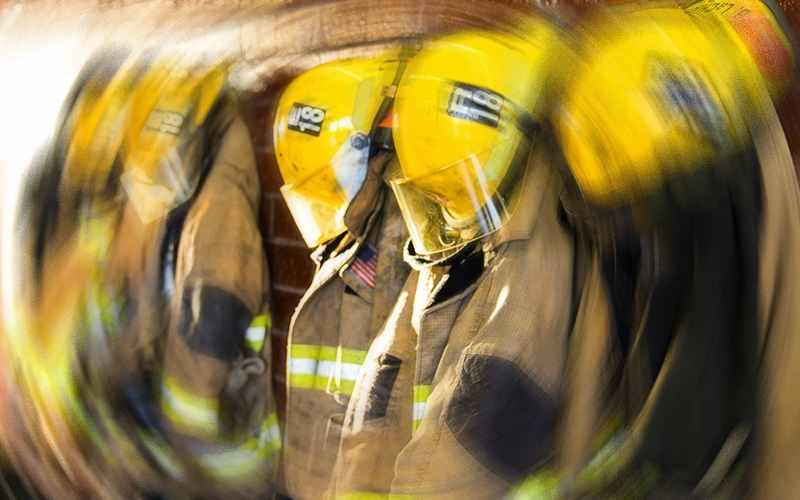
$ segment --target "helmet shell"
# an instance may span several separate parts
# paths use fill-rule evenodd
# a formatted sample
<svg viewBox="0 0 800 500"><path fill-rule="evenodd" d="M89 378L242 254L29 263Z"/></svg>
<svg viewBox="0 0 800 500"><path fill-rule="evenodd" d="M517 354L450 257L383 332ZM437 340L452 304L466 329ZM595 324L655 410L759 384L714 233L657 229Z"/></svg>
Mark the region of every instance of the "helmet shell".
<svg viewBox="0 0 800 500"><path fill-rule="evenodd" d="M400 62L395 56L378 59L356 59L335 61L306 71L291 82L282 95L277 108L274 129L274 147L278 166L284 182L281 191L308 246L313 247L343 232L345 228L343 221L344 212L365 178L369 151L369 134L374 120L385 97L384 89L392 84Z"/></svg>
<svg viewBox="0 0 800 500"><path fill-rule="evenodd" d="M584 57L567 87L553 119L555 129L571 171L587 199L600 206L611 206L636 200L660 188L668 177L694 170L728 154L733 154L750 144L748 121L760 108L765 90L763 79L746 48L718 19L694 14L675 8L661 8L628 12L621 15L600 14L589 23L581 51Z"/></svg>
<svg viewBox="0 0 800 500"><path fill-rule="evenodd" d="M536 15L525 22L521 36L493 31L468 30L451 34L427 44L410 62L399 84L393 114L393 133L401 170L393 176L392 186L406 218L417 253L428 254L444 251L488 234L502 226L516 210L515 190L520 187L534 135L549 106L558 75L555 63L566 51L565 35L549 20Z"/></svg>

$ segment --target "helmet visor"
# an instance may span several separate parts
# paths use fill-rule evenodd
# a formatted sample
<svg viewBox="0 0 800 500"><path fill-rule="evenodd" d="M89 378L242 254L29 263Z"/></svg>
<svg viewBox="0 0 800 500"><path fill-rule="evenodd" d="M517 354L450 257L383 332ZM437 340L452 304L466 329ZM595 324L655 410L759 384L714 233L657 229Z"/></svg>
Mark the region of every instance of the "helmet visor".
<svg viewBox="0 0 800 500"><path fill-rule="evenodd" d="M399 168L389 173L389 180L408 228L417 253L427 255L456 250L471 241L476 240L497 230L509 220L516 209L519 201L519 194L525 171L525 160L530 149L530 142L520 135L500 141L491 147L462 159L433 172L414 178L406 178ZM500 161L506 165L497 170L486 167ZM492 171L504 172L502 176L491 176Z"/></svg>
<svg viewBox="0 0 800 500"><path fill-rule="evenodd" d="M281 186L281 192L294 219L308 247L314 247L342 233L346 228L344 224L344 215L350 202L360 188L366 176L369 151L369 137L362 132L353 132L335 155L331 163L318 168L299 183Z"/></svg>

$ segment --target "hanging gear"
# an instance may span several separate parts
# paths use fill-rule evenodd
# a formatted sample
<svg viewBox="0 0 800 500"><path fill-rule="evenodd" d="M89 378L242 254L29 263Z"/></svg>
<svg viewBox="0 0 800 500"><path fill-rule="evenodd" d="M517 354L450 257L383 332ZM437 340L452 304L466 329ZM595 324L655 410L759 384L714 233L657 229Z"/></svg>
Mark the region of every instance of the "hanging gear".
<svg viewBox="0 0 800 500"><path fill-rule="evenodd" d="M331 235L347 232L320 245L313 255L317 268L314 278L293 316L288 339L287 383L283 457L284 492L296 500L315 500L324 496L337 457L339 438L348 401L364 357L378 330L389 314L408 271L402 260L402 244L408 236L400 213L382 178L388 163L397 161L392 149L391 130L386 121L393 99L393 90L404 67L403 55L396 60L339 61L308 71L289 86L282 100L287 108L297 102L326 108L326 117L319 135L324 141L288 128L284 137L285 158L293 154L298 158L319 158L310 163L297 163L298 177L308 176L305 166L314 167L308 179L283 189L288 204L293 198L298 204L289 206L304 235L308 236L307 224L328 223ZM357 161L327 163L341 145L348 148L352 138L369 138L358 151ZM300 219L301 209L325 205L323 198L336 207L338 220ZM326 124L329 117L345 123L358 123L353 132L344 131L337 137ZM342 195L333 177L354 176L358 178L352 184L352 198ZM293 166L278 158L285 181L289 185ZM318 226L313 226L313 238L306 237L307 243L326 240ZM359 119L336 115L336 108L353 114L354 98ZM281 113L279 109L276 130L280 127ZM343 85L349 90L345 93L340 92ZM316 167L324 161L322 170Z"/></svg>
<svg viewBox="0 0 800 500"><path fill-rule="evenodd" d="M501 498L511 485L552 458L552 433L569 334L576 312L574 285L576 260L574 240L559 220L559 197L565 178L555 142L544 126L531 149L533 120L544 113L553 72L542 63L564 58L558 29L539 19L526 26L526 37L532 44L494 32L465 31L430 43L410 63L399 85L394 111L394 133L401 170L391 183L411 234L413 249L406 247L406 258L415 262L394 307L370 347L354 385L344 421L338 459L329 491L330 498ZM443 211L452 219L473 217L490 199L506 201L517 196L520 204L507 212L508 222L480 241L480 247L460 251L474 234L444 244L423 234L428 223L437 236L445 230ZM408 215L417 202L410 199L412 191L428 202L416 220ZM429 257L423 266L419 254L447 250L450 258ZM481 122L492 108L496 110L496 127ZM483 180L490 174L503 181L490 185ZM425 208L438 213L439 221L423 212Z"/></svg>
<svg viewBox="0 0 800 500"><path fill-rule="evenodd" d="M131 495L136 484L148 497L153 491L215 496L268 489L267 478L275 469L280 442L266 361L270 359L268 274L257 219L260 192L252 144L235 100L225 84L228 62L200 63L193 55L170 51L151 56L106 50L87 63L67 97L50 149L35 159L24 189L19 219L22 258L31 258L31 266L21 265L23 288L17 330L9 338L20 371L28 374L19 386L30 395L21 409L22 414L48 414L48 421L24 421L34 442L57 424L60 443L37 443L38 453L47 458L48 446L67 457L56 464L46 463L46 474L58 475L62 466L81 477L73 482L85 492L102 483L104 490L95 497ZM100 469L86 466L72 448L78 441L87 462L108 465ZM186 430L199 419L205 439L191 441L197 428Z"/></svg>
<svg viewBox="0 0 800 500"><path fill-rule="evenodd" d="M370 148L369 134L375 118L384 100L384 89L390 86L400 63L400 59L388 57L384 59L343 60L316 67L298 76L284 91L277 109L274 131L274 147L279 168L285 184L281 191L307 245L313 248L345 231L343 218L347 207L365 179Z"/></svg>
<svg viewBox="0 0 800 500"><path fill-rule="evenodd" d="M571 464L552 485L565 497L708 498L736 485L751 441L757 401L762 320L771 316L773 293L764 291L760 272L777 259L764 259L761 251L774 252L781 246L761 238L773 232L764 216L765 189L761 154L756 155L751 134L757 134L771 106L767 85L747 49L723 19L700 9L657 8L640 10L621 7L601 12L586 23L578 52L586 56L567 88L554 119L562 148L584 196L564 205L573 224L590 239L609 295L614 329L611 335L574 336L570 407L563 411ZM540 489L547 478L532 477L518 498L546 496Z"/></svg>
<svg viewBox="0 0 800 500"><path fill-rule="evenodd" d="M410 230L416 253L431 254L446 251L453 253L466 244L499 229L511 216L517 207L519 188L523 183L528 155L551 88L549 84L556 53L552 48L559 41L560 31L545 18L535 18L526 27L526 38L497 33L467 31L444 37L429 44L412 59L398 87L393 120L394 138L401 169L394 173L391 184Z"/></svg>
<svg viewBox="0 0 800 500"><path fill-rule="evenodd" d="M588 45L578 78L573 78L566 88L562 104L552 121L573 174L586 197L598 205L610 206L640 199L662 187L668 178L689 173L722 157L742 152L751 143L748 119L761 112L759 96L765 82L745 47L718 18L677 9L649 9L628 14L624 23L608 19L588 25L587 34L594 41Z"/></svg>

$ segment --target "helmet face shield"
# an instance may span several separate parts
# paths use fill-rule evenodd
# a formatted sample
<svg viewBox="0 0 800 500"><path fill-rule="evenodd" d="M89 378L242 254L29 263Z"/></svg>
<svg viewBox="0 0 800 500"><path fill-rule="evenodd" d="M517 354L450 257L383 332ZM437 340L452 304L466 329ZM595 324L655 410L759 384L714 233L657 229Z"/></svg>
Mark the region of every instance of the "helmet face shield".
<svg viewBox="0 0 800 500"><path fill-rule="evenodd" d="M431 42L410 61L398 85L394 106L393 121L394 142L402 172L395 172L391 184L405 218L416 252L423 255L451 251L497 230L509 220L516 209L533 140L550 98L548 81L561 39L553 24L543 17L526 24L524 36L487 31L469 30L455 33Z"/></svg>
<svg viewBox="0 0 800 500"><path fill-rule="evenodd" d="M155 61L143 74L132 96L126 118L127 122L125 137L120 153L124 171L121 177L122 184L143 223L147 224L165 215L191 197L199 184L202 169L203 139L202 127L214 104L223 92L226 76L226 65L204 66L177 55L167 54Z"/></svg>
<svg viewBox="0 0 800 500"><path fill-rule="evenodd" d="M330 164L321 166L308 177L296 184L281 186L281 192L294 219L308 247L314 247L344 232L344 213L366 177L369 148L369 138L365 133L358 131L351 134L335 155Z"/></svg>
<svg viewBox="0 0 800 500"><path fill-rule="evenodd" d="M509 138L436 171L413 178L406 178L399 168L389 174L389 181L409 229L416 253L423 255L455 250L470 242L496 231L510 219L517 207L525 172L525 162L531 143L525 138L519 136ZM502 162L503 177L491 176L486 165Z"/></svg>

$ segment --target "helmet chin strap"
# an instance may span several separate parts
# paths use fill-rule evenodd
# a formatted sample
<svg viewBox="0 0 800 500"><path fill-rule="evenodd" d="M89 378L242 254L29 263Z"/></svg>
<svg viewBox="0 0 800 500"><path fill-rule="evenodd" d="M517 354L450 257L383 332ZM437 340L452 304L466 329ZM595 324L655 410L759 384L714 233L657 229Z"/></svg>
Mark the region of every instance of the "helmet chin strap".
<svg viewBox="0 0 800 500"><path fill-rule="evenodd" d="M413 270L418 271L438 266L447 266L459 263L464 260L467 256L471 255L478 245L478 239L431 255L423 255L417 254L412 241L410 237L405 244L403 254L404 260Z"/></svg>

